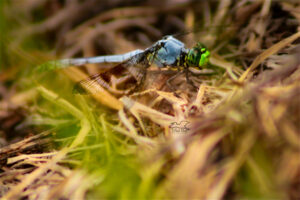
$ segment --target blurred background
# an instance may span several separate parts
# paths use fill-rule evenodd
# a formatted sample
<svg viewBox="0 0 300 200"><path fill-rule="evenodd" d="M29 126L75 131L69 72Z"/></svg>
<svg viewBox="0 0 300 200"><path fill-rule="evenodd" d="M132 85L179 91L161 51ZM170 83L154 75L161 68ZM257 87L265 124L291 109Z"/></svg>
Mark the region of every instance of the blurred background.
<svg viewBox="0 0 300 200"><path fill-rule="evenodd" d="M166 198L189 199L300 199L300 185L299 130L299 62L296 58L299 54L299 40L295 39L272 53L266 50L299 31L300 17L300 4L298 0L240 0L40 0L0 0L0 7L0 147L4 147L0 155L1 166L0 177L0 195L10 198L41 199L149 199ZM202 93L201 107L192 116L193 134L182 140L171 140L162 126L153 119L142 120L146 127L140 126L139 120L125 112L129 116L127 122L121 112L119 99L109 92L93 98L73 94L74 83L102 71L101 64L89 64L81 67L38 74L33 70L46 61L65 58L120 54L137 49L145 49L166 35L171 35L184 42L189 49L198 42L205 44L212 53L210 64L213 75L197 78L199 84L209 86L199 93L186 83L183 76L174 82L188 108ZM49 163L59 150L71 144L74 138L85 130L89 130L82 143L45 171L42 163ZM240 78L258 56L264 52L270 54L252 71L251 82L239 82ZM153 76L140 92L147 89L164 90L165 77ZM152 107L164 114L176 115L176 111L170 104L162 103ZM240 86L244 91L229 102L224 100ZM149 106L154 101L152 96L134 99ZM39 176L32 175L37 169L41 170ZM37 141L31 136L39 134ZM120 121L133 125L124 126ZM81 119L87 119L88 125ZM15 143L20 145L7 146Z"/></svg>

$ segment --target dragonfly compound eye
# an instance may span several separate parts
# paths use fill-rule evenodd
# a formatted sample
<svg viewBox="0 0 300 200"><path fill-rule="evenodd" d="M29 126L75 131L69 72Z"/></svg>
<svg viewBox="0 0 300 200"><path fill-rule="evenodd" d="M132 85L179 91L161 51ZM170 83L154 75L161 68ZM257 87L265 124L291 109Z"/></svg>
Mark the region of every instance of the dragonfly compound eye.
<svg viewBox="0 0 300 200"><path fill-rule="evenodd" d="M200 43L196 43L198 44L195 46L188 52L187 61L190 66L199 67L199 68L204 66L208 63L209 59L210 53L204 45Z"/></svg>
<svg viewBox="0 0 300 200"><path fill-rule="evenodd" d="M199 64L199 66L204 66L209 62L210 52L210 51L205 48L201 49L201 56Z"/></svg>

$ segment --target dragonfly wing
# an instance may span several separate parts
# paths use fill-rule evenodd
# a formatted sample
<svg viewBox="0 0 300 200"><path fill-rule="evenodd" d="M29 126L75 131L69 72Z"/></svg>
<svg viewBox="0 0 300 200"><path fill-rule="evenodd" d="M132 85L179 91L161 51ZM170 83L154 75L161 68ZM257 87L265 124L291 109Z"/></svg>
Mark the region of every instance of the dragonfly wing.
<svg viewBox="0 0 300 200"><path fill-rule="evenodd" d="M75 84L73 88L73 93L76 94L86 94L90 93L93 94L104 90L104 88L110 92L116 95L122 95L128 91L124 91L116 89L110 86L102 77L103 74L101 73L90 76L86 79L80 81ZM86 92L87 90L88 92L88 93Z"/></svg>
<svg viewBox="0 0 300 200"><path fill-rule="evenodd" d="M131 75L135 78L138 83L140 83L143 79L145 77L147 68L149 67L149 63L147 59L147 52L143 51L133 56L126 61L122 63L121 63L117 66L121 66L127 69Z"/></svg>
<svg viewBox="0 0 300 200"><path fill-rule="evenodd" d="M133 77L137 82L137 84L140 84L145 76L146 75L146 71L149 64L147 61L147 56L145 52L144 51L136 54L132 56L125 61L116 65L111 71L113 75L115 71L118 74L122 73L120 68L126 69ZM123 94L122 90L119 90L111 87L109 83L104 79L103 78L104 73L99 73L101 74L96 74L76 83L73 89L73 92L76 93L84 94L87 89L90 92L98 92L93 90L94 87L95 89L95 84L97 84L113 93L118 94Z"/></svg>
<svg viewBox="0 0 300 200"><path fill-rule="evenodd" d="M107 88L110 86L102 79L101 74L96 74L91 76L86 79L80 81L76 83L74 87L73 88L73 93L78 94L86 94L87 89L90 92L97 92L93 90L95 84L99 84L101 86L105 88Z"/></svg>
<svg viewBox="0 0 300 200"><path fill-rule="evenodd" d="M136 66L138 65L136 65L128 67L128 70L132 76L136 79L137 83L140 84L143 80L146 74L146 69L139 67Z"/></svg>

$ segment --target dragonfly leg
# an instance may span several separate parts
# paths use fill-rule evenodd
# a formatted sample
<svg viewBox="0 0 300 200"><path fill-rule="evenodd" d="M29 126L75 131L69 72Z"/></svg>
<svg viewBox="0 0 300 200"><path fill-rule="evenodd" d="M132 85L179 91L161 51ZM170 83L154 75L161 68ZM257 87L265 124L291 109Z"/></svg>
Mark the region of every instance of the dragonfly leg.
<svg viewBox="0 0 300 200"><path fill-rule="evenodd" d="M191 85L196 89L198 89L198 88L194 83L193 81L189 79L189 72L190 72L187 67L184 71L185 73L187 83Z"/></svg>
<svg viewBox="0 0 300 200"><path fill-rule="evenodd" d="M166 84L173 92L177 90L175 89L174 86L171 85L171 81L172 81L184 72L181 71L177 73L170 78L166 81Z"/></svg>

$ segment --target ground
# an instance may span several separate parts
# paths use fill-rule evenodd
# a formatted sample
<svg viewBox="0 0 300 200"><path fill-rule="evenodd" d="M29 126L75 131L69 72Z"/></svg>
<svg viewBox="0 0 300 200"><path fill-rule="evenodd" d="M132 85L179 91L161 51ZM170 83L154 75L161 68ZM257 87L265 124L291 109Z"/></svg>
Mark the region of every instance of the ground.
<svg viewBox="0 0 300 200"><path fill-rule="evenodd" d="M296 1L190 1L186 0L150 1L127 0L123 1L87 0L83 1L51 0L5 0L0 2L0 67L0 134L0 196L4 199L239 199L300 199L300 133L300 44L300 4ZM96 64L60 69L49 62L58 59L125 53L137 49L145 49L166 35L172 35L186 44L189 49L198 42L205 44L211 53L209 64L201 69L190 69L198 76L190 75L195 87L186 81L185 75L181 74L168 84L168 80L178 71L150 66L142 82L137 82L130 70L122 65ZM87 81L99 76L96 82Z"/></svg>

